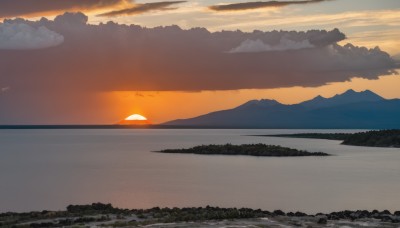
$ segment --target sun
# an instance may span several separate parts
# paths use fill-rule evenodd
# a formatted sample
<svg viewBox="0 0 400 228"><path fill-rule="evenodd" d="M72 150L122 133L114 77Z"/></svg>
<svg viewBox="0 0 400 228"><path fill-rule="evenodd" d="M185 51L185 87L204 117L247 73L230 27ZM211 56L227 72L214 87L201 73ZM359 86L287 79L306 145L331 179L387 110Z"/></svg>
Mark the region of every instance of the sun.
<svg viewBox="0 0 400 228"><path fill-rule="evenodd" d="M147 118L142 115L138 114L133 114L118 122L118 124L123 125L151 125L152 123Z"/></svg>
<svg viewBox="0 0 400 228"><path fill-rule="evenodd" d="M131 115L124 119L127 120L147 120L147 118L141 115L137 114L132 114L134 115Z"/></svg>

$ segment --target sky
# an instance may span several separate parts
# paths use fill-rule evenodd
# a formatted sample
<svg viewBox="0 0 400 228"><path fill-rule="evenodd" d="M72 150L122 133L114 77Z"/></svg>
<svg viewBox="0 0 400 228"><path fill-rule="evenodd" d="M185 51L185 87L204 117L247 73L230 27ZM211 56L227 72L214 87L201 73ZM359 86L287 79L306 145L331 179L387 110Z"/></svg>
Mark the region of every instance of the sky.
<svg viewBox="0 0 400 228"><path fill-rule="evenodd" d="M400 0L300 0L258 1L231 0L161 1L100 0L2 0L0 7L0 124L113 124L134 113L142 114L156 124L175 119L187 118L218 110L230 109L252 99L274 99L285 104L299 103L319 95L330 97L350 89L361 91L368 89L388 99L400 98L400 78L398 74L400 57Z"/></svg>

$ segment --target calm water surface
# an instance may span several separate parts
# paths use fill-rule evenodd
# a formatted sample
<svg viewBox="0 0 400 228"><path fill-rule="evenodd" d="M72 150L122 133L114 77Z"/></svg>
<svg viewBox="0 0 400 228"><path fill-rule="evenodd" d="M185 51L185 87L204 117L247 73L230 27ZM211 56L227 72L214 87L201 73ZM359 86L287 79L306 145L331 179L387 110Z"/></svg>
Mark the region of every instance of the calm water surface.
<svg viewBox="0 0 400 228"><path fill-rule="evenodd" d="M348 209L379 209L400 210L400 149L355 147L340 145L340 141L243 136L243 135L312 132L311 130L153 130L0 130L0 212L11 211L52 210L63 209L70 204L82 204L96 202L109 202L118 207L131 208L201 206L211 205L223 207L243 207L260 208L268 210L281 209L286 211L327 212ZM151 152L168 148L179 148L212 143L216 144L229 143L237 144L248 143L259 143L274 144L312 151L321 151L336 155L325 157L275 158L264 157L167 154ZM327 132L315 129L314 132Z"/></svg>

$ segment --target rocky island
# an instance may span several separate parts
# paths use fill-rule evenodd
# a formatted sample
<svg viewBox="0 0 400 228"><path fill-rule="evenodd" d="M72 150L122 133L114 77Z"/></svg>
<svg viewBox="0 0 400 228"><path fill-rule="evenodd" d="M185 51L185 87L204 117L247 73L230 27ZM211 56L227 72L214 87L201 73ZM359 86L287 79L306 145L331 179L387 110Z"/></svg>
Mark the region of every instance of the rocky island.
<svg viewBox="0 0 400 228"><path fill-rule="evenodd" d="M400 148L400 130L396 129L397 130L377 130L364 132L354 133L307 133L291 134L269 135L264 135L262 136L279 137L304 138L322 139L335 140L343 140L342 144L345 145L363 146L372 147L391 147Z"/></svg>
<svg viewBox="0 0 400 228"><path fill-rule="evenodd" d="M322 152L311 152L273 145L259 144L253 144L231 145L233 144L216 145L210 144L212 145L203 145L185 149L167 149L156 152L165 153L179 153L190 154L213 155L245 155L254 156L277 157L287 157L310 156L328 156L330 155Z"/></svg>

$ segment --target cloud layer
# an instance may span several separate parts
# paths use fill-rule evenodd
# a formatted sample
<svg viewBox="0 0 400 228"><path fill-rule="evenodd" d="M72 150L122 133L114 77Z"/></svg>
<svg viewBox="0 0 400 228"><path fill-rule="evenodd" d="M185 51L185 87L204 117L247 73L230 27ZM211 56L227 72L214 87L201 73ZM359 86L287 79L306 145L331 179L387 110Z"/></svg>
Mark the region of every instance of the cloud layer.
<svg viewBox="0 0 400 228"><path fill-rule="evenodd" d="M125 15L134 15L159 10L163 11L177 9L171 6L187 1L169 1L146 3L137 3L133 0L0 0L0 19L15 17L46 16L51 15L55 15L66 12L76 12L80 11L84 12L99 11L104 12L99 14L99 16L105 16L109 17Z"/></svg>
<svg viewBox="0 0 400 228"><path fill-rule="evenodd" d="M34 27L26 24L20 23L5 23L0 25L0 49L38 49L51 47L59 45L64 41L64 37L56 32L51 31L44 26Z"/></svg>
<svg viewBox="0 0 400 228"><path fill-rule="evenodd" d="M35 16L54 15L52 14L68 11L85 11L92 10L103 9L125 4L130 4L130 0L0 0L0 18L6 18L22 16Z"/></svg>
<svg viewBox="0 0 400 228"><path fill-rule="evenodd" d="M265 1L249 2L237 3L229 4L225 4L209 6L209 9L216 11L234 11L247 10L263 8L269 8L282 7L292 5L298 5L316 3L322 2L328 0L305 0L303 1Z"/></svg>
<svg viewBox="0 0 400 228"><path fill-rule="evenodd" d="M175 9L176 8L171 8L170 6L186 2L187 1L166 1L162 2L157 2L140 4L136 4L133 6L129 8L107 12L99 15L97 16L104 16L108 17L124 15L133 15L140 14L151 11L160 10L164 11L167 10Z"/></svg>
<svg viewBox="0 0 400 228"><path fill-rule="evenodd" d="M46 20L31 22L19 19L6 21L7 26L19 26L22 22L40 31L48 31L39 28L45 27L64 36L64 42L61 46L41 51L10 52L0 51L0 75L7 75L6 82L15 88L11 81L24 81L26 86L33 87L60 86L99 91L125 90L218 90L256 88L270 88L296 86L316 86L331 82L344 81L356 76L372 79L389 73L395 68L395 64L388 54L378 49L368 49L361 47L341 46L336 43L345 39L345 35L336 29L331 31L315 30L304 32L294 32L276 31L268 32L256 31L249 33L228 31L211 33L201 28L183 30L176 26L162 27L151 29L134 26L120 25L110 22L106 24L94 25L86 24L87 18L84 14L66 14L56 17L54 21ZM247 52L240 55L229 53L230 52ZM30 43L26 40L19 45ZM59 39L55 39L52 44L56 44ZM259 45L247 40L255 40ZM247 51L242 45L247 43ZM268 52L272 50L279 50L279 52ZM33 38L28 40L37 43ZM291 67L286 67L289 62Z"/></svg>

